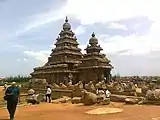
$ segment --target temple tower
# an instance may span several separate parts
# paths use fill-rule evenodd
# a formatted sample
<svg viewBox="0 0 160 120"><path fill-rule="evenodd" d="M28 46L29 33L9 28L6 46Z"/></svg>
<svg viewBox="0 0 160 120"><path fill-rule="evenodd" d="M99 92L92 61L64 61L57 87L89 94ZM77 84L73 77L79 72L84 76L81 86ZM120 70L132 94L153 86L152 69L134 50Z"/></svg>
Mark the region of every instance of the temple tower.
<svg viewBox="0 0 160 120"><path fill-rule="evenodd" d="M32 78L43 78L47 79L47 82L50 83L56 82L57 83L63 82L64 83L68 82L69 79L72 79L73 83L75 83L79 80L77 67L78 67L81 62L82 55L81 50L78 46L79 45L77 41L77 39L73 31L72 31L70 23L69 24L68 19L66 16L65 22L63 25L63 29L59 34L59 35L56 40L55 47L56 48L52 49L52 53L51 53L47 63L43 66L42 67L34 68L34 72L32 73L31 74Z"/></svg>
<svg viewBox="0 0 160 120"><path fill-rule="evenodd" d="M96 38L94 33L93 32L92 36L89 41L89 45L86 46L88 47L84 50L86 50L86 54L84 54L82 59L80 60L82 60L82 64L80 64L79 68L78 68L80 72L79 74L80 76L79 75L80 80L81 80L86 83L90 82L88 81L94 81L92 82L96 83L104 79L104 77L106 81L105 81L106 83L109 82L111 76L110 72L112 68L113 68L111 64L109 64L110 62L111 61L107 59L105 54L99 53L103 50L98 43L98 39Z"/></svg>

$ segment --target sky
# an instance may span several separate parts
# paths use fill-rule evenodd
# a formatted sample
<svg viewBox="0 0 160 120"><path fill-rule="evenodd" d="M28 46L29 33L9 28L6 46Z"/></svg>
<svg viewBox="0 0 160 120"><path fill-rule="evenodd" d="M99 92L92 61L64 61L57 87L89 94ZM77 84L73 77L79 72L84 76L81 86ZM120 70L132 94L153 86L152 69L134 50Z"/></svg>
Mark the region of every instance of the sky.
<svg viewBox="0 0 160 120"><path fill-rule="evenodd" d="M123 76L134 75L160 75L160 63L159 65L160 57L160 26L159 1L157 0L0 0L0 71L0 77L18 75L28 75L32 72L34 67L42 66L46 63L57 37L61 30L66 16L67 16L72 27L72 29L75 33L83 53L93 32L95 33L104 52L111 61L111 63L114 67L112 74L119 74Z"/></svg>

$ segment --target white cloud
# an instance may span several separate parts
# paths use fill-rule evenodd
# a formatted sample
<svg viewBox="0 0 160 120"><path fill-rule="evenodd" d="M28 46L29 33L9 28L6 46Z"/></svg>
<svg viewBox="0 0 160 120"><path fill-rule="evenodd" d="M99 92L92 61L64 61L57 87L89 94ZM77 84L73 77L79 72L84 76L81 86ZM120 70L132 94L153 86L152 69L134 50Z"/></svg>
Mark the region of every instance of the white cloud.
<svg viewBox="0 0 160 120"><path fill-rule="evenodd" d="M36 27L38 27L47 23L52 22L56 20L64 18L67 14L70 17L74 17L80 20L82 24L93 24L97 22L103 22L105 23L109 21L115 21L123 19L126 19L137 16L148 16L150 20L159 21L160 19L160 14L158 13L159 9L159 0L133 0L119 0L121 1L115 0L100 0L102 1L96 0L68 0L68 2L63 6L56 10L50 10L46 12L38 14L38 15L30 17L30 22L26 25L22 31L18 31L17 34L20 32L24 32Z"/></svg>
<svg viewBox="0 0 160 120"><path fill-rule="evenodd" d="M65 15L64 14L60 14L64 12L60 9L57 10L52 10L48 12L41 13L34 16L30 17L30 21L29 19L30 23L29 21L24 28L20 30L16 31L16 34L17 36L28 31L37 27L39 27L51 22L53 22L60 19L64 18Z"/></svg>
<svg viewBox="0 0 160 120"><path fill-rule="evenodd" d="M48 59L48 58L52 51L50 50L43 50L41 51L24 51L24 55L25 53L26 55L35 59L42 62L42 63L46 63ZM79 48L81 48L81 52L84 53L86 53L84 49L88 46L86 45L79 45ZM20 59L15 59L18 61L23 61ZM56 46L52 47L55 48L55 47ZM24 59L23 59L24 61L26 60Z"/></svg>
<svg viewBox="0 0 160 120"><path fill-rule="evenodd" d="M24 51L24 55L25 54L31 57L35 58L35 59L45 63L46 61L47 63L48 56L50 52L51 51L41 51L37 52L33 51Z"/></svg>
<svg viewBox="0 0 160 120"><path fill-rule="evenodd" d="M160 29L160 14L157 12L159 11L158 0L150 1L152 0L119 0L121 1L113 0L100 0L102 1L94 0L75 0L68 0L68 3L65 8L68 14L73 16L81 21L81 23L86 25L91 24L93 24L97 22L106 23L110 21L116 21L124 19L126 19L137 16L147 16L149 19L154 21L154 23L150 32L150 33L144 36L133 35L125 37L119 36L118 36L111 38L107 38L106 42L107 41L110 41L110 43L103 42L101 41L102 47L103 45L104 51L106 48L106 52L109 52L114 53L123 50L128 50L128 53L125 53L125 55L138 55L147 54L153 51L160 50L160 43L159 41L160 37L159 33ZM126 29L125 26L119 25L115 23L112 23L110 27ZM81 6L83 6L83 9L81 9Z"/></svg>
<svg viewBox="0 0 160 120"><path fill-rule="evenodd" d="M79 26L74 30L73 28L73 32L74 31L76 35L80 35L84 33L85 33L85 28L83 26Z"/></svg>
<svg viewBox="0 0 160 120"><path fill-rule="evenodd" d="M112 22L108 24L107 27L107 28L118 29L127 30L126 26L115 22Z"/></svg>
<svg viewBox="0 0 160 120"><path fill-rule="evenodd" d="M59 19L64 18L67 14L69 17L73 17L81 21L81 24L85 25L92 24L99 22L104 23L126 19L137 16L147 16L149 19L154 21L154 23L151 30L148 34L144 36L132 35L124 37L120 36L112 37L108 37L104 40L100 39L100 42L107 53L115 53L119 51L128 50L128 53L123 53L123 55L138 55L147 54L153 51L159 51L160 49L159 38L160 40L159 30L160 32L160 15L158 12L160 8L159 7L159 0L119 0L121 1L115 0L100 0L102 1L96 0L68 0L68 2L62 7L58 9L60 10L46 12L30 18L34 19L25 27L23 31L26 31L31 29ZM115 28L119 28L127 30L125 26L115 23L111 22L110 27ZM78 26L75 30L76 34L81 34L85 32L84 28L82 26ZM106 41L110 41L111 42L106 42Z"/></svg>
<svg viewBox="0 0 160 120"><path fill-rule="evenodd" d="M105 39L104 35L102 40L100 36L99 42L102 46L104 48L104 52L115 54L116 53L118 54L119 51L127 51L123 53L120 54L123 55L141 55L150 54L151 52L160 51L160 35L158 35L157 31L158 30L156 24L152 27L150 34L143 36L137 36L136 34L124 37L123 36L119 36L109 37L107 35L106 39ZM157 30L155 31L155 27L154 29L155 26ZM109 42L106 42L107 41Z"/></svg>
<svg viewBox="0 0 160 120"><path fill-rule="evenodd" d="M16 61L21 62L22 61L27 62L29 60L25 58L21 59L19 58L17 59L16 60Z"/></svg>
<svg viewBox="0 0 160 120"><path fill-rule="evenodd" d="M85 48L86 50L87 45L79 45L79 48L81 48L81 51L84 55L86 53Z"/></svg>
<svg viewBox="0 0 160 120"><path fill-rule="evenodd" d="M65 9L67 12L69 14L74 16L80 20L81 20L82 24L92 24L96 22L101 22L114 21L128 18L136 16L148 16L150 19L155 20L159 20L160 18L160 14L158 13L159 9L159 4L158 6L159 0L136 0L119 0L121 1L115 0L100 0L102 1L96 0L73 0L68 0L68 2ZM83 9L82 7L83 5Z"/></svg>

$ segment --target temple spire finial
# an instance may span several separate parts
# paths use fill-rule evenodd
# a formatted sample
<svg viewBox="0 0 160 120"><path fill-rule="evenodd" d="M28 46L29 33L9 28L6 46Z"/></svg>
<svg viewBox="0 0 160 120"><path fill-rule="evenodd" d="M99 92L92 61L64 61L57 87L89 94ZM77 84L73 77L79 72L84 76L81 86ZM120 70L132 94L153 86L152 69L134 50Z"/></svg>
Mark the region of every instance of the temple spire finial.
<svg viewBox="0 0 160 120"><path fill-rule="evenodd" d="M65 22L68 22L68 16L66 16Z"/></svg>
<svg viewBox="0 0 160 120"><path fill-rule="evenodd" d="M95 33L93 31L92 36L93 37L95 37Z"/></svg>

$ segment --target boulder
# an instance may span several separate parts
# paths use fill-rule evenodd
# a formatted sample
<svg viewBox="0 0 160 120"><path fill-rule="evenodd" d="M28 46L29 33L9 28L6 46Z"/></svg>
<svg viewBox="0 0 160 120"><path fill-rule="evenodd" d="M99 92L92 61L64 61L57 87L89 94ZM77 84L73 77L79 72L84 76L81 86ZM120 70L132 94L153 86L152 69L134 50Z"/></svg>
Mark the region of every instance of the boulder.
<svg viewBox="0 0 160 120"><path fill-rule="evenodd" d="M154 93L156 99L160 101L160 90L155 90Z"/></svg>
<svg viewBox="0 0 160 120"><path fill-rule="evenodd" d="M99 103L102 105L106 105L110 104L110 98L104 98L106 99L102 99L104 100Z"/></svg>
<svg viewBox="0 0 160 120"><path fill-rule="evenodd" d="M73 84L69 82L67 85L68 89L74 89L74 85L71 85Z"/></svg>
<svg viewBox="0 0 160 120"><path fill-rule="evenodd" d="M72 99L66 96L62 96L64 97L54 100L52 100L52 103L66 103L70 101Z"/></svg>
<svg viewBox="0 0 160 120"><path fill-rule="evenodd" d="M105 93L104 95L98 95L97 98L97 103L101 105L106 105L110 104L110 98L106 98L106 97Z"/></svg>
<svg viewBox="0 0 160 120"><path fill-rule="evenodd" d="M138 104L139 100L135 98L126 98L125 101L126 104Z"/></svg>
<svg viewBox="0 0 160 120"><path fill-rule="evenodd" d="M52 88L55 89L59 89L61 87L59 86L55 83L53 83Z"/></svg>
<svg viewBox="0 0 160 120"><path fill-rule="evenodd" d="M81 97L73 97L71 100L72 104L77 104L82 103Z"/></svg>
<svg viewBox="0 0 160 120"><path fill-rule="evenodd" d="M32 95L36 92L32 89L28 90L28 95Z"/></svg>
<svg viewBox="0 0 160 120"><path fill-rule="evenodd" d="M111 95L110 97L111 101L116 102L125 102L126 97L125 97L121 95Z"/></svg>
<svg viewBox="0 0 160 120"><path fill-rule="evenodd" d="M78 89L73 89L72 92L72 96L71 94L72 99L74 97L82 97L83 95L82 90L77 88Z"/></svg>
<svg viewBox="0 0 160 120"><path fill-rule="evenodd" d="M85 105L92 105L96 103L97 103L97 95L91 92L87 92L85 89L83 92L82 103Z"/></svg>
<svg viewBox="0 0 160 120"><path fill-rule="evenodd" d="M83 85L82 81L79 81L78 83L74 85L74 89L83 89Z"/></svg>
<svg viewBox="0 0 160 120"><path fill-rule="evenodd" d="M146 99L149 100L156 100L155 96L154 91L150 90L148 90L146 94Z"/></svg>
<svg viewBox="0 0 160 120"><path fill-rule="evenodd" d="M95 93L96 91L96 89L92 81L91 81L87 84L85 84L85 88L87 91Z"/></svg>
<svg viewBox="0 0 160 120"><path fill-rule="evenodd" d="M149 88L145 85L143 85L141 90L144 95L147 93L148 89Z"/></svg>
<svg viewBox="0 0 160 120"><path fill-rule="evenodd" d="M96 84L95 87L97 89L101 88L101 82L100 82Z"/></svg>
<svg viewBox="0 0 160 120"><path fill-rule="evenodd" d="M152 105L160 105L160 101L150 100L144 99L141 104Z"/></svg>
<svg viewBox="0 0 160 120"><path fill-rule="evenodd" d="M59 84L61 85L59 85L61 89L67 89L67 86L62 83Z"/></svg>

